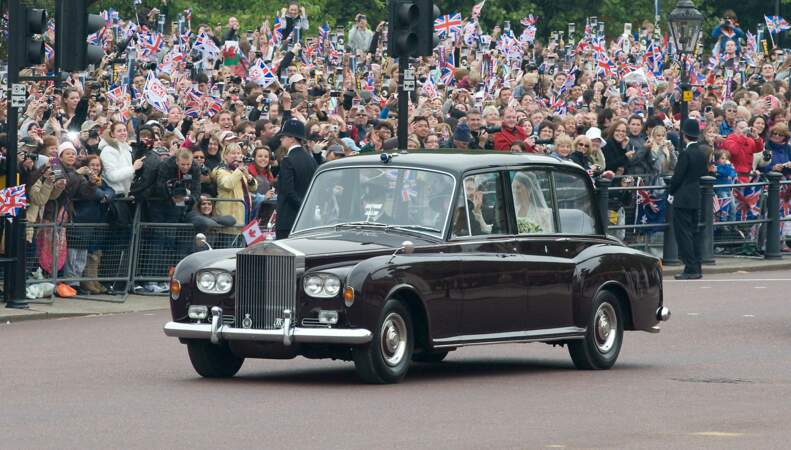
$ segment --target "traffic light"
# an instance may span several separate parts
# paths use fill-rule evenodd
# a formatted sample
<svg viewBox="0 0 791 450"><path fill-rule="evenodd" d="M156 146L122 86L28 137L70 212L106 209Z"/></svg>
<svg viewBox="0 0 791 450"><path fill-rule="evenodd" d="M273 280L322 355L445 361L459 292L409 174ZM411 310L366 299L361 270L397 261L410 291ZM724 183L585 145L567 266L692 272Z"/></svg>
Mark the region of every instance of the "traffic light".
<svg viewBox="0 0 791 450"><path fill-rule="evenodd" d="M15 62L19 69L31 66L38 65L43 63L45 54L43 41L35 39L33 35L45 33L47 26L47 14L45 10L32 8L25 6L19 5L16 16L19 19L10 21L9 28L9 36L11 47L17 51L12 52L20 58Z"/></svg>
<svg viewBox="0 0 791 450"><path fill-rule="evenodd" d="M94 14L88 14L87 9L92 0L72 0L60 2L59 21L56 26L58 48L56 49L60 64L60 69L64 71L81 71L86 69L88 65L100 63L104 55L103 49L99 46L88 44L87 40L88 36L101 30L105 25L105 21L101 16Z"/></svg>
<svg viewBox="0 0 791 450"><path fill-rule="evenodd" d="M437 42L434 33L434 21L440 14L439 9L433 4L433 0L390 0L390 26L388 44L388 54L393 57L407 57L430 56Z"/></svg>

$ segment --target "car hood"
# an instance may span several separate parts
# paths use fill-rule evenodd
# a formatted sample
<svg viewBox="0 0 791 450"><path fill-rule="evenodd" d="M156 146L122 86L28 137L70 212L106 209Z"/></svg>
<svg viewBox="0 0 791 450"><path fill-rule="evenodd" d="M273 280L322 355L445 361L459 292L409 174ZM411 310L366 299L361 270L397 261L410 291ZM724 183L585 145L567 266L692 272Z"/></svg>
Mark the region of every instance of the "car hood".
<svg viewBox="0 0 791 450"><path fill-rule="evenodd" d="M303 233L280 242L295 250L302 252L307 257L313 257L338 254L354 254L375 253L394 250L402 246L403 241L410 241L416 246L436 244L437 240L415 234L396 231L349 229L336 230L330 229L323 231L319 230L308 233Z"/></svg>
<svg viewBox="0 0 791 450"><path fill-rule="evenodd" d="M350 259L358 259L385 253L389 253L402 246L403 241L410 241L417 247L428 245L436 245L439 241L412 233L406 233L397 231L369 230L352 229L342 230L327 229L312 231L287 239L276 241L288 250L293 250L303 253L306 259L312 259L316 261L336 260L338 256L348 255ZM273 241L266 241L244 249L223 249L200 252L188 256L179 263L176 271L178 275L193 273L201 269L219 269L234 271L236 267L236 254L241 251L254 251L255 247L275 245Z"/></svg>

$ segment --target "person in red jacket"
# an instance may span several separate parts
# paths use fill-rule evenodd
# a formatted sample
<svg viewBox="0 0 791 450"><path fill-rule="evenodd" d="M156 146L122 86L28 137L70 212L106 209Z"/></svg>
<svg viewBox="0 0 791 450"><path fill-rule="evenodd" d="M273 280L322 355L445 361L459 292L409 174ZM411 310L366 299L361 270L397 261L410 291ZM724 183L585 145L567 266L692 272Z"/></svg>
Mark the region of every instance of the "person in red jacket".
<svg viewBox="0 0 791 450"><path fill-rule="evenodd" d="M503 113L503 117L501 126L501 130L494 135L494 150L510 151L512 144L517 141L524 141L527 137L525 130L521 127L517 125L517 114L515 109L511 108L507 108Z"/></svg>
<svg viewBox="0 0 791 450"><path fill-rule="evenodd" d="M721 147L730 152L731 157L731 161L737 173L737 179L739 183L746 183L750 181L750 175L753 169L753 155L762 151L764 147L764 141L753 132L746 121L738 120L733 131L723 142Z"/></svg>

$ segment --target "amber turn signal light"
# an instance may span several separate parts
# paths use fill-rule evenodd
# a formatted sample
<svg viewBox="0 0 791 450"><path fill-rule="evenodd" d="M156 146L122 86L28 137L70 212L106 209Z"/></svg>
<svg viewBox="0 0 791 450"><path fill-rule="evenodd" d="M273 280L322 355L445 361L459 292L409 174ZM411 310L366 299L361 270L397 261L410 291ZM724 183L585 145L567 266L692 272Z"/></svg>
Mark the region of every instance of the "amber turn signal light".
<svg viewBox="0 0 791 450"><path fill-rule="evenodd" d="M345 287L343 292L343 296L345 304L348 307L352 306L353 302L354 302L355 298L354 288L350 287Z"/></svg>
<svg viewBox="0 0 791 450"><path fill-rule="evenodd" d="M179 298L181 291L181 282L175 279L171 279L170 284L170 294L172 299L175 300Z"/></svg>

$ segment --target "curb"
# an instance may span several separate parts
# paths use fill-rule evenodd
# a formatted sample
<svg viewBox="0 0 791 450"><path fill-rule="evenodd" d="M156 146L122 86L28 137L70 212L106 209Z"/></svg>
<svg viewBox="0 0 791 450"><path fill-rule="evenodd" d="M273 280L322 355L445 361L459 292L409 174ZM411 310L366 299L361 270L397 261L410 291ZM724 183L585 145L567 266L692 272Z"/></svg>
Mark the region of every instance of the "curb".
<svg viewBox="0 0 791 450"><path fill-rule="evenodd" d="M776 271L787 270L791 270L791 260L777 260L771 261L761 260L753 264L728 265L724 264L703 265L702 270L704 275L709 274L719 274L741 272ZM674 275L682 272L684 266L680 263L679 265L665 266L663 270L663 275Z"/></svg>
<svg viewBox="0 0 791 450"><path fill-rule="evenodd" d="M53 313L37 311L32 311L28 313L3 316L1 311L0 313L0 325L26 321L53 319L75 317L80 317L92 315L103 315L100 313ZM107 313L110 314L118 314L116 313Z"/></svg>

